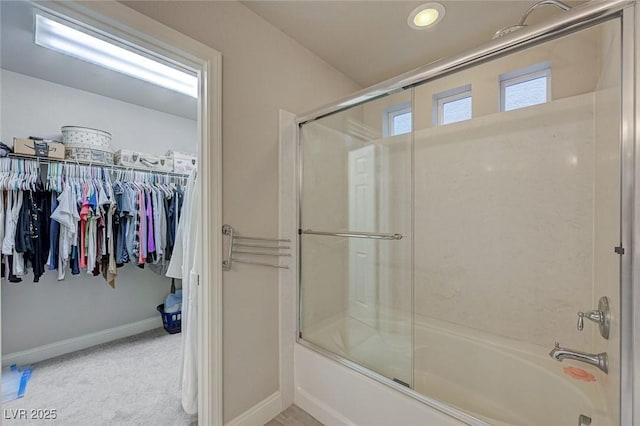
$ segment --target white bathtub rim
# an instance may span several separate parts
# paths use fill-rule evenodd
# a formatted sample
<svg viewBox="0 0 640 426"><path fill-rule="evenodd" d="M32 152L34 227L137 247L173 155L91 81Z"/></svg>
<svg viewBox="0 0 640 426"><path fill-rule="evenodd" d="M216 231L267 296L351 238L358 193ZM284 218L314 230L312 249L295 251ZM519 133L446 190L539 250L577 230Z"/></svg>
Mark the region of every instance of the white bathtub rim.
<svg viewBox="0 0 640 426"><path fill-rule="evenodd" d="M436 410L471 426L490 426L492 425L468 413L458 409L450 405L429 397L404 386L355 362L349 360L339 355L333 353L321 347L303 339L298 339L298 344L319 354L371 380L381 383L398 391L403 394L411 397Z"/></svg>
<svg viewBox="0 0 640 426"><path fill-rule="evenodd" d="M594 409L600 410L606 406L603 391L601 386L594 387L591 383L578 383L574 380L552 372L549 368L552 364L547 354L546 349L536 345L500 336L490 335L478 330L429 317L417 316L414 325L414 336L421 328L450 337L470 341L474 344L484 347L491 351L504 350L505 355L530 365L532 368L539 369L566 383L582 398L592 402ZM371 379L391 387L443 413L469 424L476 425L486 425L486 420L492 424L503 424L499 419L462 409L451 403L432 398L412 389L403 386L362 364L349 359L344 354L332 352L302 337L298 340L299 344L319 353L344 366ZM332 332L331 328L339 327L347 317L341 315L326 319L317 325L305 335L311 335L322 332ZM583 367L579 362L566 361L563 365L570 366ZM422 348L416 347L415 353ZM589 386L589 391L585 390L585 386ZM419 374L418 370L413 374ZM600 376L598 382L602 381Z"/></svg>

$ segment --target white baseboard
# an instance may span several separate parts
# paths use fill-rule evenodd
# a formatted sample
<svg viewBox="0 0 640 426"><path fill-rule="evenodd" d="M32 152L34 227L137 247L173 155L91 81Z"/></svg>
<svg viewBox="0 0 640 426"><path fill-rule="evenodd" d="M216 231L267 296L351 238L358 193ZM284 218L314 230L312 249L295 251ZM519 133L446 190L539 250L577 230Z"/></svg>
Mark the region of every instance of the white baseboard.
<svg viewBox="0 0 640 426"><path fill-rule="evenodd" d="M100 344L142 333L163 326L161 316L155 317L129 324L56 342L27 350L9 354L2 356L2 365L5 366L15 364L22 365L31 364L55 357L91 347Z"/></svg>
<svg viewBox="0 0 640 426"><path fill-rule="evenodd" d="M277 391L242 414L230 421L224 426L263 426L279 414L283 410L280 391Z"/></svg>

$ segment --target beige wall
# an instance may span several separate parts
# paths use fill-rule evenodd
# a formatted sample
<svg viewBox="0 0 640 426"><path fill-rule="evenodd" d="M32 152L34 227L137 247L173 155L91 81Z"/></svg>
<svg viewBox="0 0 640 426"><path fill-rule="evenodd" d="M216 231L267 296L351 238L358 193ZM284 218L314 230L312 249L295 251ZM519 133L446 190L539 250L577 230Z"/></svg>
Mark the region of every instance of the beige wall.
<svg viewBox="0 0 640 426"><path fill-rule="evenodd" d="M280 108L296 113L301 113L344 96L358 89L357 85L238 2L128 1L126 5L220 51L223 56L223 220L244 235L274 237L278 231L278 112ZM276 270L239 265L224 275L224 417L227 422L278 390L278 275Z"/></svg>

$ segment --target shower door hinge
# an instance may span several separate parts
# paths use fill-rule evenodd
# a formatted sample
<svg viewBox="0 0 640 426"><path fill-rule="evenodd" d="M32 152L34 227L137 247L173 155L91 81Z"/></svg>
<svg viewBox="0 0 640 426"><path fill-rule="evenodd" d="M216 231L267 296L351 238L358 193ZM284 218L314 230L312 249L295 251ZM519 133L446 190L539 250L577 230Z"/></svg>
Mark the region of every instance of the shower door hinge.
<svg viewBox="0 0 640 426"><path fill-rule="evenodd" d="M623 255L625 254L625 250L624 247L620 246L616 246L614 249L614 251L616 254Z"/></svg>

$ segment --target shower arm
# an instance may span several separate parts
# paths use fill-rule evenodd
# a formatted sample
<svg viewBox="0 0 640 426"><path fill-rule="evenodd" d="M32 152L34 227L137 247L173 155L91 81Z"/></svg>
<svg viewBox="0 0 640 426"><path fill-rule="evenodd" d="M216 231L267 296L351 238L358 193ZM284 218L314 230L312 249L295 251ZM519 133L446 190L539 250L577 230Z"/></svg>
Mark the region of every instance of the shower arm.
<svg viewBox="0 0 640 426"><path fill-rule="evenodd" d="M565 3L559 0L543 0L536 3L529 8L522 16L518 25L522 26L525 25L525 22L529 15L536 9L543 6L550 5L556 6L564 11L567 11L572 8Z"/></svg>

